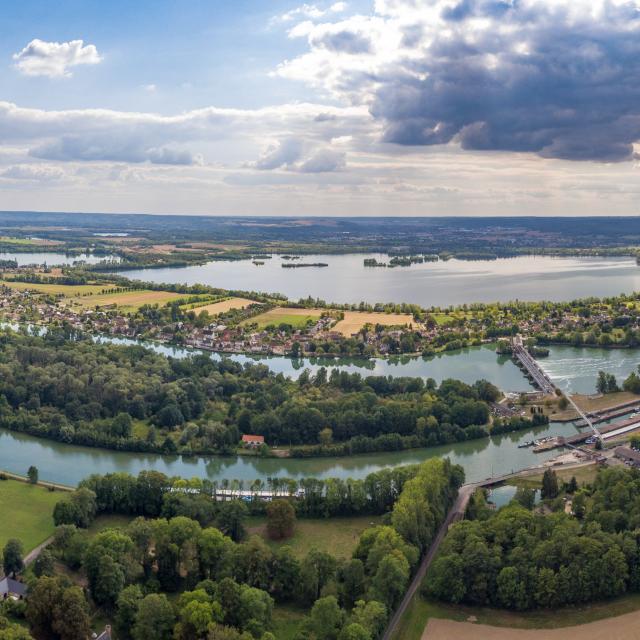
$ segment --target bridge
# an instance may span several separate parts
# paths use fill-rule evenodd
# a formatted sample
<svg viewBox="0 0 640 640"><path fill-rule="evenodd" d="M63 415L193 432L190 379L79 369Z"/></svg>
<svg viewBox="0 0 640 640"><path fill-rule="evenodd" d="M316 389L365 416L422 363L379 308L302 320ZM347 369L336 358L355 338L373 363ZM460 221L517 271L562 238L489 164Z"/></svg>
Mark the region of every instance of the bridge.
<svg viewBox="0 0 640 640"><path fill-rule="evenodd" d="M542 369L537 362L526 349L521 336L517 334L511 341L513 358L519 363L537 387L545 394L554 394L556 391L556 387L547 374ZM566 394L565 397L583 421L583 424L589 426L596 438L601 439L601 434L590 417L577 405L570 395Z"/></svg>
<svg viewBox="0 0 640 640"><path fill-rule="evenodd" d="M527 374L538 388L545 394L554 394L556 390L555 386L548 376L541 368L533 357L529 353L523 344L522 337L518 335L512 339L512 353L513 357L525 370Z"/></svg>

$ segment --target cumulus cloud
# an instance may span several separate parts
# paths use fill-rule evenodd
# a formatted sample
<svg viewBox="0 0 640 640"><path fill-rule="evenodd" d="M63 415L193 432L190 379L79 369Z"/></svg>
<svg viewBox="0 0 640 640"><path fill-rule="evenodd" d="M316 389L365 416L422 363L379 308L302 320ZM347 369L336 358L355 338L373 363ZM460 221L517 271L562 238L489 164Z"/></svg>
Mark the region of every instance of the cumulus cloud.
<svg viewBox="0 0 640 640"><path fill-rule="evenodd" d="M16 68L22 73L29 76L43 76L54 77L71 76L71 68L80 65L95 65L103 60L94 44L85 45L82 39L63 43L43 41L35 38L19 52L13 55Z"/></svg>
<svg viewBox="0 0 640 640"><path fill-rule="evenodd" d="M304 140L296 138L286 138L268 146L255 163L248 164L251 167L263 171L271 171L277 169L285 169L291 171L303 173L324 173L340 171L346 167L346 153L335 151L328 147L319 148Z"/></svg>
<svg viewBox="0 0 640 640"><path fill-rule="evenodd" d="M38 165L22 164L11 166L0 172L0 177L5 179L27 181L43 181L47 182L61 180L65 175L64 171L57 167Z"/></svg>
<svg viewBox="0 0 640 640"><path fill-rule="evenodd" d="M260 169L275 168L298 161L302 156L302 148L315 148L349 132L368 132L372 119L365 109L357 107L342 108L302 103L253 110L206 108L169 116L155 114L97 109L54 111L21 108L12 103L0 102L0 146L9 142L26 146L28 155L41 159L64 162L77 161L101 161L179 165L202 164L202 147L207 144L215 152L234 153L240 143L253 148L265 139L280 140L253 166ZM230 139L234 139L234 145L227 144Z"/></svg>
<svg viewBox="0 0 640 640"><path fill-rule="evenodd" d="M384 129L382 141L410 147L455 144L467 150L494 150L530 153L549 158L610 162L634 159L633 143L640 140L640 4L635 0L376 0L371 13L296 25L289 31L290 37L307 37L309 51L279 66L277 74L311 84L352 105L366 106Z"/></svg>
<svg viewBox="0 0 640 640"><path fill-rule="evenodd" d="M346 154L343 152L334 151L330 149L320 149L314 153L299 166L298 170L303 173L324 173L340 171L344 169L346 165Z"/></svg>

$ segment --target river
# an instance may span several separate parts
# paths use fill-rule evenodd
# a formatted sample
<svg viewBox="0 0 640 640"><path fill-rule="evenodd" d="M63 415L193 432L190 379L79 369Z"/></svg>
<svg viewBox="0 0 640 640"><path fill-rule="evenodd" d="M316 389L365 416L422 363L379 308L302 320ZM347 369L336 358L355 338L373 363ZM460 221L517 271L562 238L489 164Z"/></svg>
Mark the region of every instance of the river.
<svg viewBox="0 0 640 640"><path fill-rule="evenodd" d="M264 458L244 456L220 456L206 457L166 456L117 452L58 443L0 429L0 469L25 476L30 465L37 465L41 479L73 486L89 474L122 471L135 474L144 469L155 469L170 476L249 480L272 477L362 478L372 472L384 467L415 463L434 457L448 457L454 462L464 466L468 480L478 480L524 468L554 456L558 452L533 453L531 449L518 448L517 443L531 439L533 433L537 436L576 433L575 427L570 424L554 424L534 430L424 449L333 458L295 459Z"/></svg>
<svg viewBox="0 0 640 640"><path fill-rule="evenodd" d="M633 258L567 257L530 256L476 261L453 260L415 264L408 267L384 268L363 267L364 258L373 258L387 263L390 257L380 254L349 254L345 255L311 255L302 257L301 263L328 263L329 267L282 268L283 260L275 255L260 267L249 261L214 261L206 264L186 267L129 270L120 272L126 277L158 283L206 284L226 289L280 293L294 300L310 296L330 302L346 303L375 302L415 303L426 307L460 305L465 303L519 300L531 301L542 300L560 301L592 296L608 296L640 290L640 269Z"/></svg>

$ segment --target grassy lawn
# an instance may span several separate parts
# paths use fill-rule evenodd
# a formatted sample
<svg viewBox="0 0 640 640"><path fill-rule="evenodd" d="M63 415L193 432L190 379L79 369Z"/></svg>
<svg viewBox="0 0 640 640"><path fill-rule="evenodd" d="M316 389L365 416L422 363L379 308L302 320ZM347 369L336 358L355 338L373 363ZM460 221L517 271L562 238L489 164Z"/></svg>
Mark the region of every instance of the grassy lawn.
<svg viewBox="0 0 640 640"><path fill-rule="evenodd" d="M25 552L30 551L54 533L54 526L52 516L54 505L64 494L59 491L52 492L42 486L36 486L15 480L0 481L0 510L3 522L0 528L0 548L4 547L8 539L17 538L22 542Z"/></svg>
<svg viewBox="0 0 640 640"><path fill-rule="evenodd" d="M129 516L117 514L105 514L97 516L97 517L88 529L89 534L92 536L104 530L113 528L122 529L126 527L134 518L133 516Z"/></svg>
<svg viewBox="0 0 640 640"><path fill-rule="evenodd" d="M474 616L478 623L493 626L526 629L550 629L574 626L629 613L640 609L640 594L631 594L617 599L573 607L567 607L556 610L543 610L521 613L482 607L472 607L460 605L447 605L427 600L419 596L415 597L401 621L394 636L394 640L420 640L425 627L430 618L444 618L462 622Z"/></svg>
<svg viewBox="0 0 640 640"><path fill-rule="evenodd" d="M303 557L313 548L330 553L339 558L349 558L357 544L361 533L367 528L382 523L382 516L367 516L365 517L354 517L319 519L299 519L296 524L296 529L292 537L283 541L272 541L267 536L265 527L266 517L254 517L249 519L246 526L250 534L260 535L267 543L274 550L281 546L290 546L295 556L299 558Z"/></svg>
<svg viewBox="0 0 640 640"><path fill-rule="evenodd" d="M569 482L571 477L575 476L578 486L582 486L586 484L591 484L595 479L598 472L598 464L593 464L585 465L571 469L572 468L564 469L560 467L555 468L557 476L560 481ZM534 488L540 488L542 481L542 473L535 475L529 475L525 477L517 478L508 483L516 486L520 486Z"/></svg>
<svg viewBox="0 0 640 640"><path fill-rule="evenodd" d="M278 640L292 640L295 638L305 614L305 610L290 606L277 605L274 609L272 619L272 632Z"/></svg>
<svg viewBox="0 0 640 640"><path fill-rule="evenodd" d="M296 328L304 328L308 321L316 321L322 314L322 310L318 309L302 309L278 307L271 310L253 317L241 324L257 324L259 330L271 325L288 324Z"/></svg>

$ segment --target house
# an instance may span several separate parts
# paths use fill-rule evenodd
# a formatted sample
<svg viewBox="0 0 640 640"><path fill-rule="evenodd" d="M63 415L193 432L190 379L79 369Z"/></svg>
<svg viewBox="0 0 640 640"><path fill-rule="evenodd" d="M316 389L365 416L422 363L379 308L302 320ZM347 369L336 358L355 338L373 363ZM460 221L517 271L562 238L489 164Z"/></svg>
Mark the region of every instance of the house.
<svg viewBox="0 0 640 640"><path fill-rule="evenodd" d="M104 631L99 635L95 634L97 633L92 634L92 639L95 640L111 640L112 636L111 635L111 627L110 625L106 625Z"/></svg>
<svg viewBox="0 0 640 640"><path fill-rule="evenodd" d="M258 435L242 435L242 442L245 447L254 448L261 446L265 444L264 436Z"/></svg>
<svg viewBox="0 0 640 640"><path fill-rule="evenodd" d="M640 452L634 450L628 447L620 446L615 449L614 453L615 457L621 460L625 463L635 466L640 466Z"/></svg>
<svg viewBox="0 0 640 640"><path fill-rule="evenodd" d="M0 580L0 597L4 599L10 597L16 599L22 599L27 595L28 588L25 584L9 577L5 577Z"/></svg>

